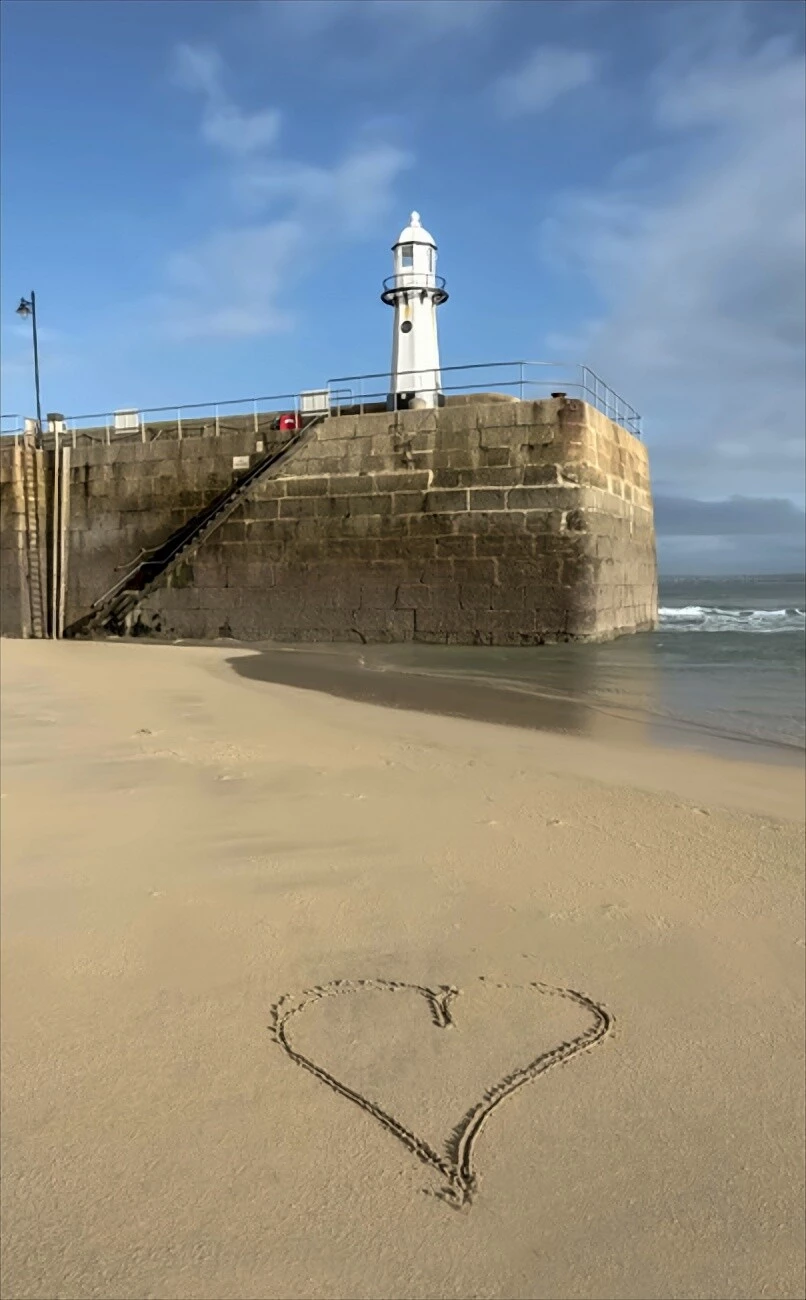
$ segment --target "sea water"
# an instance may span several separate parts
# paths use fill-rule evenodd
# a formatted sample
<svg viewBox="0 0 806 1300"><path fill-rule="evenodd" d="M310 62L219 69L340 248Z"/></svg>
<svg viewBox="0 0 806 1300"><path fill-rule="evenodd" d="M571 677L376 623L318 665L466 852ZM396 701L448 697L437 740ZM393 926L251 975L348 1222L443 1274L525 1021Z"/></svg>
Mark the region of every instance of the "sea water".
<svg viewBox="0 0 806 1300"><path fill-rule="evenodd" d="M338 658L346 655L368 673L398 673L463 682L470 692L473 682L553 702L552 718L567 716L569 731L590 731L615 719L641 724L642 735L651 740L706 749L738 748L752 758L752 746L797 760L806 743L806 705L804 671L806 660L806 577L796 576L672 579L660 582L659 630L600 644L567 644L538 647L458 647L409 644L318 648Z"/></svg>

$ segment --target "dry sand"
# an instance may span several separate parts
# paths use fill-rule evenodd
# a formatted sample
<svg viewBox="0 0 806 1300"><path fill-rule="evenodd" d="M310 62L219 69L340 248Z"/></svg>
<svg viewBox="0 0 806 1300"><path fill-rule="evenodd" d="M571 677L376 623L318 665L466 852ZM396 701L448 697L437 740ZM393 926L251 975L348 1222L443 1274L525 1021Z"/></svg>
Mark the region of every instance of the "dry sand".
<svg viewBox="0 0 806 1300"><path fill-rule="evenodd" d="M3 1280L4 1298L273 1298L803 1297L803 1033L802 772L389 709L248 679L230 662L248 651L132 644L3 642Z"/></svg>

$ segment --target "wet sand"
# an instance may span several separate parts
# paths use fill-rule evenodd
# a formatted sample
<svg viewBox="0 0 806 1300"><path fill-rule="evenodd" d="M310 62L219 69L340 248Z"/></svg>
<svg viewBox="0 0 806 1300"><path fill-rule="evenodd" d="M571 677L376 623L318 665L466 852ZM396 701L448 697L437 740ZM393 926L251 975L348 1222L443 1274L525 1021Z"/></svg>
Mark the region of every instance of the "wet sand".
<svg viewBox="0 0 806 1300"><path fill-rule="evenodd" d="M804 769L803 746L739 734L653 712L647 681L639 676L632 684L632 694L616 703L594 697L595 667L585 661L584 652L601 648L593 646L551 647L549 651L572 650L564 663L555 661L545 684L450 673L447 663L441 671L433 665L401 666L395 647L377 645L361 648L347 644L294 647L265 643L226 643L239 645L231 664L245 678L331 694L363 703L571 735L599 737L632 745L694 750L748 762L786 764Z"/></svg>
<svg viewBox="0 0 806 1300"><path fill-rule="evenodd" d="M265 655L223 647L2 642L3 1297L30 1297L395 1297L799 1297L803 1295L803 779L800 770L650 747L606 718L579 736L558 714L555 731L416 712L353 700L331 680L327 693L268 682Z"/></svg>

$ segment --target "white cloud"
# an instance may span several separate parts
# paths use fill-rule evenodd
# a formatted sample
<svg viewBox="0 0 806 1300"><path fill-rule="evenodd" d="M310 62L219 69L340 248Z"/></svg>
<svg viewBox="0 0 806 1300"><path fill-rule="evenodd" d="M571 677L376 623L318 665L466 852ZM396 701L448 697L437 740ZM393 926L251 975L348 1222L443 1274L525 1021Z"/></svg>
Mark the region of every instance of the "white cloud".
<svg viewBox="0 0 806 1300"><path fill-rule="evenodd" d="M493 85L493 96L501 114L507 118L547 110L561 97L590 83L596 76L598 65L597 56L585 50L575 50L553 45L544 45L533 51L520 69L500 77Z"/></svg>
<svg viewBox="0 0 806 1300"><path fill-rule="evenodd" d="M339 236L364 234L388 211L392 186L399 172L411 163L410 155L392 144L375 142L356 147L340 161L328 167L279 158L258 160L242 170L235 179L238 196L250 207L266 207L286 202L297 212L306 211L308 223L332 230Z"/></svg>
<svg viewBox="0 0 806 1300"><path fill-rule="evenodd" d="M281 115L277 109L264 109L250 113L244 112L226 96L223 86L224 65L217 51L209 47L196 47L184 44L176 50L174 74L175 81L186 90L201 93L204 102L201 129L204 140L228 153L235 155L247 155L274 145L280 133Z"/></svg>
<svg viewBox="0 0 806 1300"><path fill-rule="evenodd" d="M295 319L285 306L291 285L320 255L340 242L364 236L388 213L395 179L411 160L406 152L374 135L347 150L343 156L327 165L282 157L275 149L280 117L272 108L246 114L224 94L225 68L217 50L184 45L177 52L173 79L185 89L203 95L203 134L208 143L224 151L230 161L226 182L234 206L250 210L251 222L213 231L168 259L165 269L167 287L153 303L167 333L174 338L207 337L245 337L292 328Z"/></svg>
<svg viewBox="0 0 806 1300"><path fill-rule="evenodd" d="M594 367L644 413L657 485L670 494L728 497L733 494L799 497L803 490L804 346L804 58L787 40L755 42L740 11L729 5L709 13L708 29L678 43L653 78L650 86L659 142L640 159L626 160L603 189L567 195L542 230L544 255L588 276L604 306L574 342Z"/></svg>
<svg viewBox="0 0 806 1300"><path fill-rule="evenodd" d="M278 221L256 226L217 232L169 259L167 271L171 291L163 299L164 321L169 333L176 337L244 337L286 329L293 318L277 305L281 290L293 275L294 263L304 237L304 231L299 222Z"/></svg>

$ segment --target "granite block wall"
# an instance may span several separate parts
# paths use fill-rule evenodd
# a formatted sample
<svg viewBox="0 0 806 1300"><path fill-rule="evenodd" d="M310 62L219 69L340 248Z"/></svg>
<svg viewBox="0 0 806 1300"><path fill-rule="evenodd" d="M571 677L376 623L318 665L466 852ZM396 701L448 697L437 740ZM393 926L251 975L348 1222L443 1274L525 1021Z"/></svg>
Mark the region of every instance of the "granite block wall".
<svg viewBox="0 0 806 1300"><path fill-rule="evenodd" d="M233 515L139 605L131 631L192 638L231 637L288 641L415 641L480 644L532 644L568 638L598 640L653 627L657 604L654 529L646 447L641 442L580 400L561 399L453 404L437 410L338 416L326 421L275 478L261 480ZM223 437L73 450L68 581L68 626L111 586L141 549L160 542L233 481L233 456L257 455L253 431Z"/></svg>

